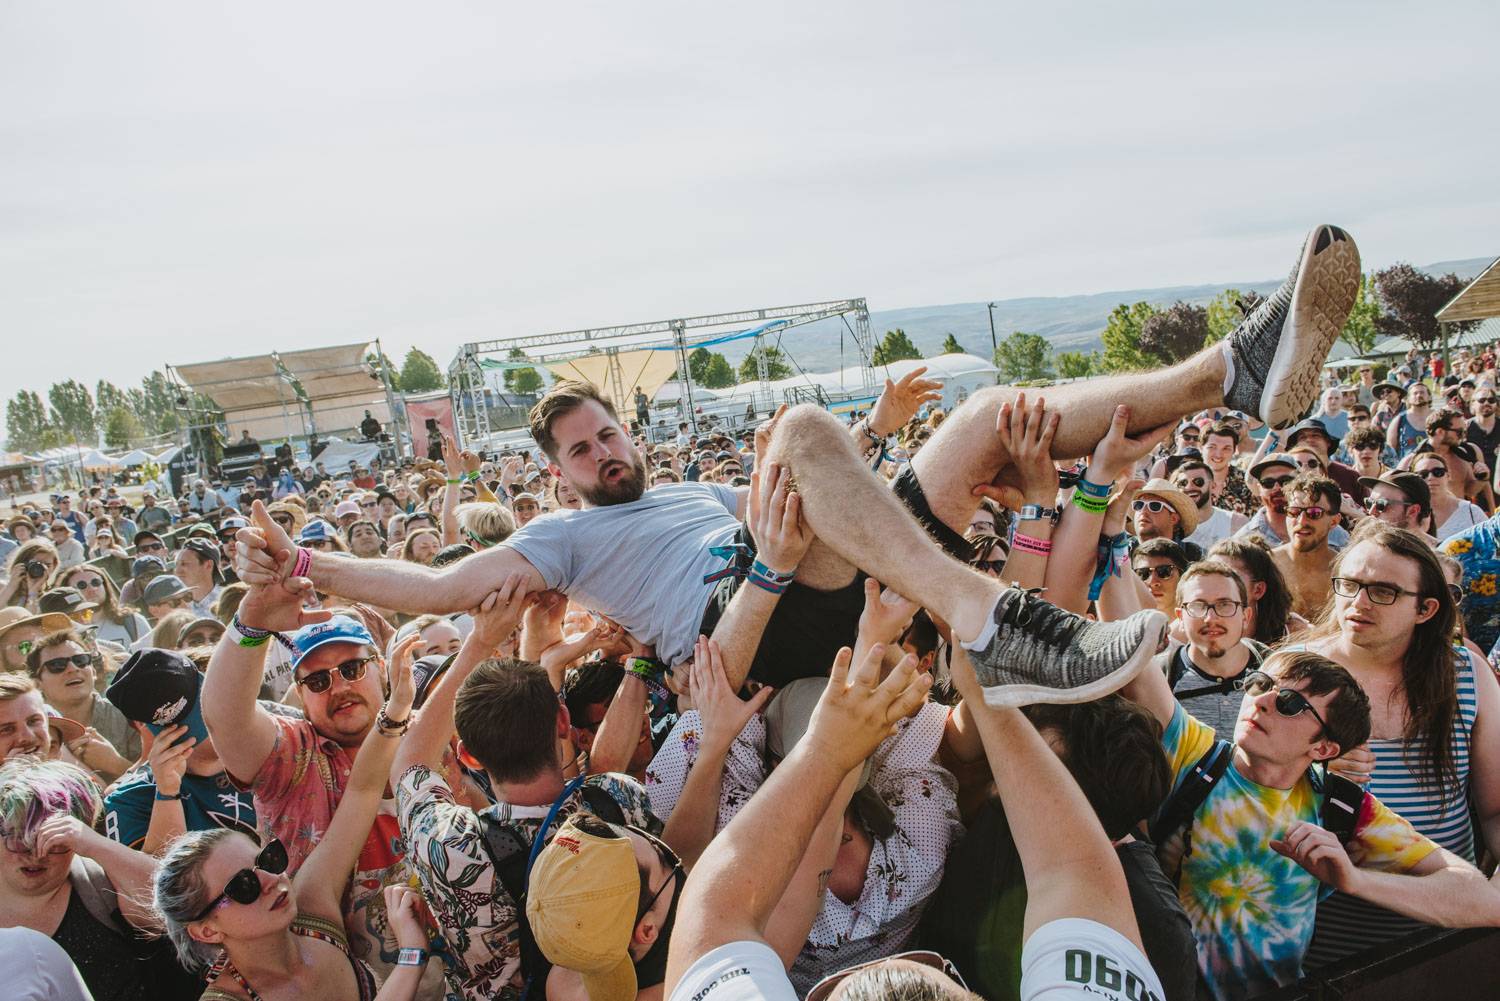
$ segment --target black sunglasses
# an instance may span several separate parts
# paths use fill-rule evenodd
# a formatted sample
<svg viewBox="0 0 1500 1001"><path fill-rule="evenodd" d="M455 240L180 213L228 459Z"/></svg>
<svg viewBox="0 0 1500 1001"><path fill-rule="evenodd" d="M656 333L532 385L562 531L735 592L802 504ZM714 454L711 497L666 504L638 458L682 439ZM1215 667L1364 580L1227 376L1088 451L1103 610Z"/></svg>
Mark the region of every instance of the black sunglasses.
<svg viewBox="0 0 1500 1001"><path fill-rule="evenodd" d="M279 840L272 840L258 853L251 868L241 869L232 876L221 893L216 896L192 921L203 921L222 902L227 899L242 904L252 904L262 895L262 886L256 869L276 876L284 873L288 865L288 857L285 848Z"/></svg>
<svg viewBox="0 0 1500 1001"><path fill-rule="evenodd" d="M1269 490L1286 484L1292 481L1295 477L1292 475L1285 475L1278 477L1271 477L1261 478L1259 482L1263 489Z"/></svg>
<svg viewBox="0 0 1500 1001"><path fill-rule="evenodd" d="M335 667L312 672L298 679L295 683L305 687L314 694L320 694L328 690L332 683L332 675L335 670L343 677L346 682L353 683L360 681L365 675L369 664L377 658L370 656L344 661Z"/></svg>
<svg viewBox="0 0 1500 1001"><path fill-rule="evenodd" d="M1280 717L1293 718L1305 711L1310 713L1319 724L1323 732L1342 747L1342 743L1333 732L1326 721L1302 693L1290 688L1279 688L1275 700L1275 708ZM1253 698L1261 695L1276 688L1276 680L1266 672L1254 671L1247 676L1243 684L1243 691Z"/></svg>
<svg viewBox="0 0 1500 1001"><path fill-rule="evenodd" d="M42 662L41 666L51 674L63 674L70 665L82 668L90 665L93 661L92 655L85 653L49 659Z"/></svg>
<svg viewBox="0 0 1500 1001"><path fill-rule="evenodd" d="M1153 567L1145 566L1134 568L1136 575L1144 582L1149 582L1153 575L1159 580L1166 581L1179 572L1177 567L1172 564L1164 564Z"/></svg>

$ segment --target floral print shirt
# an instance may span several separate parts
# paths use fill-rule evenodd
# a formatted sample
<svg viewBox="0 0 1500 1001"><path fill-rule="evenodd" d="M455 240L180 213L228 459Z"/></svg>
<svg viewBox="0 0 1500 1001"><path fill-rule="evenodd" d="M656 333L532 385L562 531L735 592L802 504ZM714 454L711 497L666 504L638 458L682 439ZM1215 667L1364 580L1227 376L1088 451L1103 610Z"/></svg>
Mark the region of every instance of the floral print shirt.
<svg viewBox="0 0 1500 1001"><path fill-rule="evenodd" d="M1191 831L1191 852L1183 856L1181 836L1167 839L1162 846L1164 872L1178 871L1178 895L1192 924L1203 978L1218 1001L1237 1001L1295 983L1301 975L1303 958L1311 941L1318 900L1328 892L1308 871L1268 846L1298 821L1317 823L1321 799L1305 776L1289 791L1262 786L1240 775L1232 763L1195 813ZM1348 854L1357 866L1392 872L1410 871L1438 846L1369 794L1365 795ZM1172 765L1175 789L1215 740L1213 730L1189 716L1179 703L1162 740Z"/></svg>
<svg viewBox="0 0 1500 1001"><path fill-rule="evenodd" d="M1232 465L1226 471L1226 481L1224 487L1213 500L1213 506L1248 516L1259 506L1259 502L1253 494L1247 482L1245 472Z"/></svg>
<svg viewBox="0 0 1500 1001"><path fill-rule="evenodd" d="M429 910L438 924L450 994L471 1001L495 998L517 1001L523 988L515 903L498 881L483 841L478 814L457 802L448 781L428 767L417 765L407 770L396 787L399 822ZM621 807L626 824L654 832L661 830L643 787L627 774L605 773L586 778L585 784L603 790ZM500 803L484 813L519 830L534 841L551 806L523 807ZM561 805L553 829L586 805L581 787Z"/></svg>
<svg viewBox="0 0 1500 1001"><path fill-rule="evenodd" d="M1500 578L1500 517L1493 517L1444 540L1438 547L1439 551L1458 560L1462 568L1462 587L1464 594L1460 609L1470 638L1494 660L1493 648L1500 639L1500 590L1496 583Z"/></svg>

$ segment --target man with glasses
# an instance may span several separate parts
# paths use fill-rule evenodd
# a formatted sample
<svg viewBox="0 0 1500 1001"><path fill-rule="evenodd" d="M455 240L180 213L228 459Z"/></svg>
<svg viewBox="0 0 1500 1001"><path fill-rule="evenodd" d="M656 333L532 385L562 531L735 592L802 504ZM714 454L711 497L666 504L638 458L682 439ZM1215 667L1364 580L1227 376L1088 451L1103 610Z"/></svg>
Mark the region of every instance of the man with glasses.
<svg viewBox="0 0 1500 1001"><path fill-rule="evenodd" d="M1257 485L1261 504L1247 523L1235 533L1235 538L1245 539L1258 534L1272 546L1278 546L1290 538L1291 532L1287 522L1287 499L1285 488L1300 473L1295 457L1279 453L1270 453L1250 468L1250 478ZM1330 528L1328 544L1337 550L1347 543L1349 535L1340 525Z"/></svg>
<svg viewBox="0 0 1500 1001"><path fill-rule="evenodd" d="M1173 467L1170 459L1168 466L1172 485L1195 503L1198 520L1197 528L1183 540L1206 551L1215 543L1230 536L1248 520L1246 516L1213 504L1214 472L1202 459L1188 458Z"/></svg>
<svg viewBox="0 0 1500 1001"><path fill-rule="evenodd" d="M1348 464L1360 478L1360 486L1366 486L1365 480L1382 476L1390 463L1385 462L1388 457L1392 459L1383 434L1367 424L1362 427L1356 427L1345 440L1341 450L1348 460Z"/></svg>
<svg viewBox="0 0 1500 1001"><path fill-rule="evenodd" d="M1301 446L1311 448L1322 461L1327 473L1327 477L1336 483L1341 493L1348 495L1356 505L1363 504L1364 490L1358 483L1358 474L1350 467L1332 459L1332 455L1339 447L1343 435L1335 435L1320 418L1310 418L1295 426L1286 434L1286 446L1288 450Z"/></svg>
<svg viewBox="0 0 1500 1001"><path fill-rule="evenodd" d="M1289 535L1286 542L1272 549L1272 558L1283 575L1293 598L1293 611L1311 621L1316 620L1330 596L1330 576L1333 556L1328 537L1340 513L1341 495L1337 483L1314 472L1301 473L1282 489L1287 499L1286 518Z"/></svg>
<svg viewBox="0 0 1500 1001"><path fill-rule="evenodd" d="M1162 673L1142 670L1123 692L1150 712L1166 727L1163 740L1175 777L1174 788L1200 781L1209 754L1224 746L1225 767L1175 829L1160 831L1159 851L1165 872L1176 881L1198 943L1202 988L1221 1001L1236 1001L1297 982L1311 938L1323 883L1446 927L1500 923L1500 893L1473 866L1430 841L1373 796L1363 794L1347 846L1318 825L1323 796L1312 783L1319 766L1364 743L1370 735L1370 701L1347 670L1323 656L1305 651L1280 651L1247 676L1233 744L1217 741L1211 728L1192 717L1174 697Z"/></svg>
<svg viewBox="0 0 1500 1001"><path fill-rule="evenodd" d="M1141 542L1162 538L1181 543L1184 538L1196 530L1198 517L1196 505L1185 493L1177 489L1166 479L1153 479L1144 485L1131 504L1131 520L1132 534Z"/></svg>
<svg viewBox="0 0 1500 1001"><path fill-rule="evenodd" d="M1410 468L1418 455L1432 453L1443 459L1448 469L1451 480L1449 488L1455 497L1477 503L1487 512L1494 509L1493 496L1488 483L1490 470L1482 461L1477 447L1467 444L1465 440L1468 425L1462 413L1453 408L1446 406L1430 414L1426 425L1429 439L1414 449L1401 463L1401 468Z"/></svg>
<svg viewBox="0 0 1500 1001"><path fill-rule="evenodd" d="M77 565L85 561L84 545L78 541L66 523L59 520L53 522L49 528L49 537L57 553L58 565L64 568Z"/></svg>
<svg viewBox="0 0 1500 1001"><path fill-rule="evenodd" d="M1431 495L1426 481L1415 473L1404 471L1388 471L1379 477L1362 477L1361 482L1369 491L1364 507L1368 515L1387 524L1430 537Z"/></svg>
<svg viewBox="0 0 1500 1001"><path fill-rule="evenodd" d="M1242 683L1248 672L1259 669L1266 648L1245 636L1248 597L1244 582L1231 566L1210 559L1191 565L1179 580L1174 618L1187 641L1157 656L1154 666L1166 676L1174 696L1187 712L1214 731L1216 739L1231 740L1244 697Z"/></svg>
<svg viewBox="0 0 1500 1001"><path fill-rule="evenodd" d="M1376 390L1375 371L1373 365L1361 365L1358 371L1359 382L1355 388L1357 393L1357 400L1368 408L1373 408L1376 401Z"/></svg>
<svg viewBox="0 0 1500 1001"><path fill-rule="evenodd" d="M1500 421L1496 417L1496 388L1487 383L1477 388L1472 398L1474 414L1467 423L1465 431L1465 440L1479 452L1483 465L1490 470L1496 469L1496 457L1500 444Z"/></svg>

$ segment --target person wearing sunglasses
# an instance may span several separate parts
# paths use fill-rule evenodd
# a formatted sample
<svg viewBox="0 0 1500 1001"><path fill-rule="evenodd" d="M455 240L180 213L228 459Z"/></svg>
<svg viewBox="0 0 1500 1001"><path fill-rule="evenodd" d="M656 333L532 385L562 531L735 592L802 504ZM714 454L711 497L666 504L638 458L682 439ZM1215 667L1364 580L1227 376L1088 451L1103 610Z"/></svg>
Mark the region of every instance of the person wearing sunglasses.
<svg viewBox="0 0 1500 1001"><path fill-rule="evenodd" d="M79 761L109 783L122 775L141 755L141 738L118 708L100 694L96 686L96 655L87 648L84 637L73 628L41 636L27 658L28 670L48 704L66 718L77 721L94 732L85 739L73 742Z"/></svg>
<svg viewBox="0 0 1500 1001"><path fill-rule="evenodd" d="M1175 488L1166 479L1152 479L1145 484L1130 504L1132 534L1142 542L1154 539L1165 539L1179 542L1196 530L1198 521L1196 504L1185 494Z"/></svg>
<svg viewBox="0 0 1500 1001"><path fill-rule="evenodd" d="M1496 469L1497 448L1500 448L1500 422L1496 418L1497 391L1493 384L1484 383L1477 388L1472 399L1474 413L1467 423L1465 431L1465 441L1477 450L1484 467L1492 471Z"/></svg>
<svg viewBox="0 0 1500 1001"><path fill-rule="evenodd" d="M1494 508L1494 495L1489 485L1490 469L1483 462L1478 449L1465 441L1467 418L1458 410L1446 406L1432 413L1428 420L1429 439L1418 446L1403 465L1414 470L1416 460L1426 454L1437 455L1447 467L1448 490L1457 498L1474 502L1486 510Z"/></svg>
<svg viewBox="0 0 1500 1001"><path fill-rule="evenodd" d="M1215 506L1213 499L1214 472L1202 459L1188 458L1170 470L1171 485L1194 503L1198 519L1197 528L1183 540L1204 550L1221 540L1230 536L1249 519L1245 516L1225 507Z"/></svg>
<svg viewBox="0 0 1500 1001"><path fill-rule="evenodd" d="M1387 434L1387 443L1394 451L1399 459L1411 453L1426 437L1426 425L1431 416L1432 392L1424 382L1416 381L1408 388L1404 402L1405 406L1391 422Z"/></svg>
<svg viewBox="0 0 1500 1001"><path fill-rule="evenodd" d="M1287 542L1272 549L1272 557L1291 591L1294 612L1310 620L1316 619L1330 597L1330 571L1333 555L1328 539L1340 513L1341 495L1337 483L1315 471L1301 473L1283 489L1287 500L1286 516L1289 535Z"/></svg>
<svg viewBox="0 0 1500 1001"><path fill-rule="evenodd" d="M288 846L273 838L265 842L229 827L192 832L178 839L163 857L154 881L154 902L183 966L206 973L208 999L258 999L262 994L376 1000L377 978L370 965L356 957L359 946L349 941L343 901L369 836L379 832L375 824L391 762L409 722L414 692L409 641L394 652L392 691L379 712L389 724L362 744L355 756L338 805L313 850L294 867ZM397 958L379 989L379 1001L409 1001L415 996L428 960L428 939L419 914L420 894L400 879L383 888L384 922L394 938Z"/></svg>
<svg viewBox="0 0 1500 1001"><path fill-rule="evenodd" d="M1430 532L1433 525L1431 513L1431 493L1427 481L1411 471L1389 470L1378 478L1361 478L1369 492L1364 505L1367 515L1376 520L1423 535L1436 543Z"/></svg>
<svg viewBox="0 0 1500 1001"><path fill-rule="evenodd" d="M163 943L145 945L146 938L160 936L161 922L151 907L151 890L156 860L117 843L94 830L102 808L97 784L86 771L73 764L23 757L7 760L0 769L0 926L29 927L63 945L93 997L185 1000L197 998L203 986L176 963L172 950Z"/></svg>
<svg viewBox="0 0 1500 1001"><path fill-rule="evenodd" d="M1432 517L1435 538L1441 542L1486 520L1486 515L1478 506L1457 496L1454 491L1453 464L1433 452L1418 452L1411 465L1412 471L1424 481L1430 492Z"/></svg>
<svg viewBox="0 0 1500 1001"><path fill-rule="evenodd" d="M1251 478L1256 484L1261 500L1261 506L1244 526L1236 532L1235 538L1244 539L1257 534L1273 547L1281 545L1290 538L1291 530L1288 526L1286 488L1300 472L1295 457L1282 453L1270 453L1251 467ZM1349 533L1341 526L1335 525L1330 528L1329 545L1337 550L1348 543ZM1360 487L1360 497L1365 491Z"/></svg>
<svg viewBox="0 0 1500 1001"><path fill-rule="evenodd" d="M102 643L113 643L127 649L148 632L150 627L145 618L121 603L119 592L111 578L97 567L78 565L54 575L54 586L75 589L85 602L95 606L89 624L94 631L95 639Z"/></svg>
<svg viewBox="0 0 1500 1001"><path fill-rule="evenodd" d="M1288 452L1304 447L1311 449L1320 461L1325 475L1337 484L1341 493L1349 495L1355 504L1362 504L1365 496L1364 488L1359 485L1357 472L1349 466L1333 459L1334 452L1338 451L1347 428L1341 434L1329 427L1322 419L1315 417L1303 421L1288 431L1286 435L1286 448ZM1304 471L1305 460L1298 467Z"/></svg>
<svg viewBox="0 0 1500 1001"><path fill-rule="evenodd" d="M1371 704L1356 680L1339 664L1307 649L1275 652L1244 680L1244 696L1232 743L1217 744L1211 728L1197 721L1174 698L1162 673L1142 670L1123 691L1165 726L1163 742L1171 762L1175 789L1220 746L1228 756L1226 767L1177 829L1157 832L1164 873L1176 883L1199 945L1200 972L1214 997L1225 1000L1252 997L1294 983L1302 973L1318 914L1322 882L1449 927L1500 921L1500 895L1470 863L1437 845L1369 792L1361 795L1347 851L1359 862L1351 865L1337 839L1319 826L1323 797L1312 778L1330 761L1366 742L1370 732ZM1323 857L1336 852L1346 859L1341 867L1328 866ZM1234 886L1235 905L1225 907L1225 886ZM1396 893L1383 882L1399 874Z"/></svg>
<svg viewBox="0 0 1500 1001"><path fill-rule="evenodd" d="M1176 595L1180 576L1187 568L1189 561L1181 546L1169 539L1157 538L1141 544L1131 556L1131 567L1136 576L1144 583L1159 611L1169 615L1175 611L1177 603Z"/></svg>
<svg viewBox="0 0 1500 1001"><path fill-rule="evenodd" d="M1500 842L1500 686L1486 663L1474 660L1453 640L1457 611L1437 556L1424 538L1371 519L1354 543L1340 554L1332 569L1334 599L1328 616L1306 640L1309 648L1339 663L1365 690L1384 693L1372 704L1373 730L1367 747L1351 748L1333 768L1389 803L1399 802L1402 815L1420 832L1457 857L1473 861L1478 850L1472 812L1487 845ZM1321 905L1312 957L1324 963L1418 928L1417 924L1337 895Z"/></svg>

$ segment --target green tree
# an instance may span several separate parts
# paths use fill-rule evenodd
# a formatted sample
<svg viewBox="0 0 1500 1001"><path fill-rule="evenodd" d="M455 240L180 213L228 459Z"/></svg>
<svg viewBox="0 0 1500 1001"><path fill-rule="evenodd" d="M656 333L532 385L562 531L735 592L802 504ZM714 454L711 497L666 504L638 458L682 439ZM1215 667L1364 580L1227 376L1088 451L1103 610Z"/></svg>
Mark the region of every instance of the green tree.
<svg viewBox="0 0 1500 1001"><path fill-rule="evenodd" d="M109 411L119 408L129 409L129 398L125 392L107 380L99 380L96 385L94 397L97 413L102 424Z"/></svg>
<svg viewBox="0 0 1500 1001"><path fill-rule="evenodd" d="M503 376L504 384L512 393L534 393L541 389L544 383L539 373L535 368L506 369ZM513 362L529 360L523 349L513 347L508 354L508 359Z"/></svg>
<svg viewBox="0 0 1500 1001"><path fill-rule="evenodd" d="M714 352L709 359L702 378L698 382L706 388L714 389L730 387L736 384L737 380L735 371L724 355Z"/></svg>
<svg viewBox="0 0 1500 1001"><path fill-rule="evenodd" d="M126 405L116 405L103 414L103 431L106 445L111 448L120 449L127 448L134 442L144 437L144 430L138 418Z"/></svg>
<svg viewBox="0 0 1500 1001"><path fill-rule="evenodd" d="M447 382L436 362L428 354L414 347L406 354L400 374L400 384L404 392L423 392L445 388Z"/></svg>
<svg viewBox="0 0 1500 1001"><path fill-rule="evenodd" d="M1055 365L1060 376L1067 378L1084 378L1094 374L1097 361L1097 354L1072 351L1058 353L1055 357Z"/></svg>
<svg viewBox="0 0 1500 1001"><path fill-rule="evenodd" d="M1339 336L1358 355L1362 356L1372 350L1379 335L1378 325L1382 310L1372 276L1367 275L1362 277L1354 304Z"/></svg>
<svg viewBox="0 0 1500 1001"><path fill-rule="evenodd" d="M1111 313L1106 326L1101 335L1103 349L1100 365L1104 372L1128 371L1156 367L1156 362L1140 348L1141 329L1145 321L1157 311L1148 303L1143 301L1130 305L1119 303Z"/></svg>
<svg viewBox="0 0 1500 1001"><path fill-rule="evenodd" d="M1209 303L1206 308L1208 331L1205 340L1205 345L1215 343L1230 333L1264 299L1257 292L1243 292L1232 288L1227 289Z"/></svg>
<svg viewBox="0 0 1500 1001"><path fill-rule="evenodd" d="M93 399L87 387L75 380L69 379L61 383L55 383L49 389L48 396L51 407L51 423L71 441L89 443L95 439L98 416Z"/></svg>
<svg viewBox="0 0 1500 1001"><path fill-rule="evenodd" d="M1165 310L1157 312L1142 323L1138 343L1144 353L1167 365L1174 364L1191 356L1202 348L1208 332L1206 310L1202 307L1178 301Z"/></svg>
<svg viewBox="0 0 1500 1001"><path fill-rule="evenodd" d="M904 359L920 359L924 357L901 327L887 332L875 349L872 360L873 365L880 366Z"/></svg>
<svg viewBox="0 0 1500 1001"><path fill-rule="evenodd" d="M1051 350L1046 339L1037 334L1015 331L999 343L996 353L995 365L1000 369L1003 381L1013 383L1044 378L1050 375L1050 362Z"/></svg>
<svg viewBox="0 0 1500 1001"><path fill-rule="evenodd" d="M50 446L49 438L50 424L46 406L35 391L23 390L7 403L6 412L7 444L10 449L31 452L39 451Z"/></svg>
<svg viewBox="0 0 1500 1001"><path fill-rule="evenodd" d="M152 371L142 382L139 401L136 407L137 414L148 434L155 436L175 432L181 424L181 415L177 409L178 391L161 371Z"/></svg>
<svg viewBox="0 0 1500 1001"><path fill-rule="evenodd" d="M939 353L942 354L957 354L966 353L964 348L958 343L953 333L949 332L946 336Z"/></svg>
<svg viewBox="0 0 1500 1001"><path fill-rule="evenodd" d="M1418 270L1409 264L1400 263L1373 274L1374 285L1384 310L1376 316L1376 329L1380 334L1404 336L1421 345L1431 345L1440 339L1442 333L1435 314L1464 288L1466 283L1452 273L1438 278ZM1465 332L1477 325L1477 320L1448 324L1454 332Z"/></svg>
<svg viewBox="0 0 1500 1001"><path fill-rule="evenodd" d="M378 375L383 372L389 381L393 392L401 392L400 373L393 361L382 351L378 353L372 352L366 354L365 361Z"/></svg>
<svg viewBox="0 0 1500 1001"><path fill-rule="evenodd" d="M786 362L779 348L771 346L752 348L738 368L739 382L750 382L759 380L758 353L763 351L766 361L768 381L774 381L790 377L794 372ZM706 383L711 388L717 388Z"/></svg>

